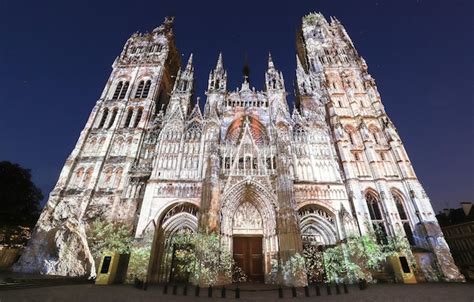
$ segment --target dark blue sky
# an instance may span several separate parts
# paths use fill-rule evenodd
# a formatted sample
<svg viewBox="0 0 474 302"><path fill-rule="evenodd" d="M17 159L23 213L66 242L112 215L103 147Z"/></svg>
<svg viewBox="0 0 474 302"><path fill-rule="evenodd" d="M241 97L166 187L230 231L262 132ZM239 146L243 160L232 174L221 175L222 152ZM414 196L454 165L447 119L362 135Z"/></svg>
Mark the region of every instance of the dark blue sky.
<svg viewBox="0 0 474 302"><path fill-rule="evenodd" d="M436 210L456 205L461 201L473 201L474 173L474 143L473 106L474 62L473 57L474 1L426 1L302 1L170 1L6 1L0 1L0 160L10 160L33 170L34 180L47 196L56 182L63 164L74 145L111 71L111 65L127 38L135 31L151 31L169 14L175 14L175 32L178 49L186 58L193 51L197 80L197 94L203 98L209 71L215 64L218 52L222 50L229 77L229 88L233 89L241 83L241 73L244 57L248 55L252 84L258 89L262 89L268 51L272 53L275 64L284 73L287 89L292 92L295 63L295 34L302 16L312 11L320 11L327 17L334 15L343 23L361 55L366 59L370 72L376 80L387 112L397 126L416 171ZM287 99L292 102L294 97L290 94Z"/></svg>

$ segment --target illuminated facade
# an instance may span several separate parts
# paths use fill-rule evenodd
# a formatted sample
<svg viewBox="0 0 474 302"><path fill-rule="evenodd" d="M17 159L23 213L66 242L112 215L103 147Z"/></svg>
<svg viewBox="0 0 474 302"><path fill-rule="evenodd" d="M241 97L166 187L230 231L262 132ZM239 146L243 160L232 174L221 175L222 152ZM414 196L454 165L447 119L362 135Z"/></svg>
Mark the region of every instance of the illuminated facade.
<svg viewBox="0 0 474 302"><path fill-rule="evenodd" d="M325 246L334 245L350 235L365 234L377 226L389 236L404 235L414 245L433 251L436 269L447 280L462 280L437 224L430 201L417 178L396 129L385 112L376 84L341 23L333 17L329 22L320 14L313 13L303 17L301 30L297 37L296 108L290 110L286 98L287 92L282 74L269 56L264 89L260 91L253 89L245 76L241 87L231 91L227 86L227 76L221 54L209 77L204 110L193 104L194 69L191 55L184 68L180 68L180 57L175 46L171 18L151 33L131 35L113 65L113 71L72 153L68 158L36 228L35 235L15 269L65 275L94 275L94 262L88 248L85 233L90 222L97 218L127 222L134 230L136 238L153 237L148 277L150 282L166 280L169 268L164 255L167 240L177 232L217 232L230 251L251 247L238 261L251 277L268 281L271 258L287 259L302 250L305 244Z"/></svg>

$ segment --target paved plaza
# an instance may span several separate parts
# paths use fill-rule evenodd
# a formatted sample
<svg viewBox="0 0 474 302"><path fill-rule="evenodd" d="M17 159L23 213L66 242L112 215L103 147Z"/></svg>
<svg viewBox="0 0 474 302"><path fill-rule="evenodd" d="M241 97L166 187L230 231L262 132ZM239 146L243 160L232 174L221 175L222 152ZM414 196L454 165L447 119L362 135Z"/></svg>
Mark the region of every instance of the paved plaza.
<svg viewBox="0 0 474 302"><path fill-rule="evenodd" d="M394 301L418 302L431 301L448 301L452 302L461 301L474 302L474 284L470 283L463 284L445 283L427 283L415 285L389 284L370 285L367 289L362 291L354 286L349 286L349 293L345 295L341 288L341 294L337 295L334 286L332 290L332 295L328 296L325 288L321 288L321 296L316 296L315 288L310 288L310 297L306 297L303 288L297 289L297 297L293 299L291 288L284 288L284 298L278 298L278 289L272 286L254 285L242 286L240 301L288 301L292 300L305 301L381 301L385 302ZM208 298L208 292L206 288L201 289L200 297L196 297L194 288L188 288L188 295L183 297L183 288L179 287L175 296L171 286L168 290L168 294L164 295L162 286L149 286L147 290L142 290L126 285L96 286L92 284L80 284L78 285L52 286L30 287L6 289L0 289L0 302L42 301L40 302L65 301L69 302L82 301L116 302L125 301L170 301L213 301L236 300L234 288L227 289L225 299L221 297L221 288L214 289L212 298Z"/></svg>

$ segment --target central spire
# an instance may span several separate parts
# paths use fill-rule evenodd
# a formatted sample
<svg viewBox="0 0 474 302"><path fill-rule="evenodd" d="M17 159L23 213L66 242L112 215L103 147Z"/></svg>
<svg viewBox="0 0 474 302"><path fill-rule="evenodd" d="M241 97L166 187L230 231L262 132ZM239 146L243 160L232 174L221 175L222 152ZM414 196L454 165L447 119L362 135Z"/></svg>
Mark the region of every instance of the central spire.
<svg viewBox="0 0 474 302"><path fill-rule="evenodd" d="M249 79L250 69L248 63L248 58L246 54L245 56L244 65L242 70L244 79L244 83L247 83L251 80Z"/></svg>
<svg viewBox="0 0 474 302"><path fill-rule="evenodd" d="M271 53L269 53L268 58L268 67L269 71L271 69L275 69L275 68L272 58Z"/></svg>

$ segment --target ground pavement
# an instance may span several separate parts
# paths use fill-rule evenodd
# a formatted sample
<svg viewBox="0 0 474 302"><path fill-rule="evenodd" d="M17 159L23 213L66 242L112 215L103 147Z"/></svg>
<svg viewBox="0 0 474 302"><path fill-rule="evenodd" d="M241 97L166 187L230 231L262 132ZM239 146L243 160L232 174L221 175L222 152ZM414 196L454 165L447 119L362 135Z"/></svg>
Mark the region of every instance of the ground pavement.
<svg viewBox="0 0 474 302"><path fill-rule="evenodd" d="M470 283L461 284L457 283L426 283L414 285L392 284L383 284L371 285L364 291L355 286L349 286L347 295L341 287L341 294L336 294L336 289L332 287L332 295L327 295L326 288L321 288L321 296L316 296L316 288L309 287L310 297L306 297L303 288L297 289L297 297L293 299L291 288L284 288L283 298L278 298L278 291L276 287L261 285L246 285L241 287L240 299L236 300L234 288L228 288L226 292L226 298L221 298L221 288L214 288L212 299L208 297L208 288L203 288L200 292L200 297L196 297L194 288L188 287L188 296L183 296L183 288L179 286L174 296L172 287L168 287L168 293L164 294L163 286L148 286L147 290L139 289L126 285L96 286L92 284L80 284L53 286L41 285L31 285L30 287L26 284L21 287L0 288L0 302L39 301L43 302L62 301L72 302L79 301L117 302L126 301L154 301L176 302L181 301L223 301L228 300L239 301L329 301L346 301L350 302L367 301L380 301L384 302L397 301L415 302L434 301L447 301L451 302L463 301L474 302L474 284Z"/></svg>

